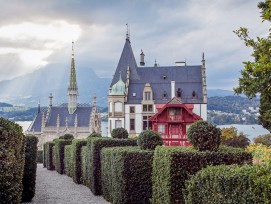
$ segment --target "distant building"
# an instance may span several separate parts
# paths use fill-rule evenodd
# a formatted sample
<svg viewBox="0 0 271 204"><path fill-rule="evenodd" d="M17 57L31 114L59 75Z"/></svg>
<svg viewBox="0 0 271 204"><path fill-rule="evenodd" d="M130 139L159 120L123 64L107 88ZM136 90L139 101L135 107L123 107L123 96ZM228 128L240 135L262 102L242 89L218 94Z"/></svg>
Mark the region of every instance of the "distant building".
<svg viewBox="0 0 271 204"><path fill-rule="evenodd" d="M101 119L96 106L96 97L93 97L93 102L92 106L88 105L81 105L77 103L78 89L76 77L76 73L74 55L74 50L72 45L72 54L69 83L67 93L68 99L68 103L57 106L54 106L52 101L53 97L50 93L49 100L49 108L45 111L41 111L40 106L39 105L37 114L31 124L26 133L36 135L39 139L38 148L41 149L44 142L50 141L58 137L67 133L73 134L75 138L85 138L94 131L101 134Z"/></svg>
<svg viewBox="0 0 271 204"><path fill-rule="evenodd" d="M109 88L108 101L108 127L109 137L113 128L124 127L129 133L129 135L139 135L143 130L152 129L162 135L165 145L187 145L186 135L186 131L189 125L198 120L207 120L207 102L206 81L205 64L204 53L202 57L202 65L189 66L184 62L176 63L176 66L160 66L155 62L154 66L149 67L145 67L144 56L145 56L142 50L140 56L140 66L137 65L132 49L128 31L127 33L125 44L111 84Z"/></svg>

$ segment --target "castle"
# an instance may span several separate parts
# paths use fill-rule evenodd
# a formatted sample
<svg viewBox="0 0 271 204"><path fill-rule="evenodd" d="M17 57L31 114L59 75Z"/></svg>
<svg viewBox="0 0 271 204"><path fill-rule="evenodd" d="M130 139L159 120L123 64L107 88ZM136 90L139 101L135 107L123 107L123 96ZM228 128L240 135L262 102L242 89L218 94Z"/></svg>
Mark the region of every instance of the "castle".
<svg viewBox="0 0 271 204"><path fill-rule="evenodd" d="M108 100L108 131L110 136L111 131L115 128L123 127L127 130L130 136L135 135L139 135L143 130L152 129L161 134L165 145L188 145L186 137L186 131L191 124L198 120L207 120L207 103L206 80L206 73L204 54L202 56L202 65L188 66L185 61L184 64L179 63L174 66L160 66L155 62L154 66L145 68L144 55L143 51L141 51L140 58L140 66L137 65L132 49L128 31L127 31L125 43L123 50L109 89Z"/></svg>
<svg viewBox="0 0 271 204"><path fill-rule="evenodd" d="M75 64L73 42L72 45L72 57L71 62L69 83L67 91L68 103L63 104L58 106L53 106L53 97L50 93L49 100L49 106L46 111L41 111L40 105L38 106L38 110L36 115L34 119L25 134L31 134L37 136L39 140L38 147L40 149L42 149L42 144L48 141L51 141L56 138L67 133L73 134L75 138L84 138L93 132L101 133L101 119L96 106L96 97L93 97L93 101L92 106L88 105L82 105L78 104L77 100L78 94L79 96L76 75L76 71Z"/></svg>

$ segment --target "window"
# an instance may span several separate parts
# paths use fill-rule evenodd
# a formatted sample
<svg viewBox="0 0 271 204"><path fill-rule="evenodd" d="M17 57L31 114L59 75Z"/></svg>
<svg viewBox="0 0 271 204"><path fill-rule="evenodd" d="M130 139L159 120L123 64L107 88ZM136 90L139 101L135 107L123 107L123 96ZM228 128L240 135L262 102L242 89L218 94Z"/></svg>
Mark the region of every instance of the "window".
<svg viewBox="0 0 271 204"><path fill-rule="evenodd" d="M130 119L130 131L135 130L135 119Z"/></svg>
<svg viewBox="0 0 271 204"><path fill-rule="evenodd" d="M151 100L151 92L145 92L145 100L147 101Z"/></svg>
<svg viewBox="0 0 271 204"><path fill-rule="evenodd" d="M165 133L165 125L161 124L159 124L158 127L158 133Z"/></svg>
<svg viewBox="0 0 271 204"><path fill-rule="evenodd" d="M121 128L122 126L122 121L120 120L116 120L115 123L115 128Z"/></svg>
<svg viewBox="0 0 271 204"><path fill-rule="evenodd" d="M135 107L134 106L130 106L130 113L135 113Z"/></svg>
<svg viewBox="0 0 271 204"><path fill-rule="evenodd" d="M150 116L143 116L143 130L147 130L151 129L151 125L148 120L149 117L152 117Z"/></svg>
<svg viewBox="0 0 271 204"><path fill-rule="evenodd" d="M163 97L164 98L168 97L167 96L166 90L165 92L164 90Z"/></svg>
<svg viewBox="0 0 271 204"><path fill-rule="evenodd" d="M151 105L143 105L143 112L153 112L153 105L149 104Z"/></svg>
<svg viewBox="0 0 271 204"><path fill-rule="evenodd" d="M177 92L177 97L181 97L182 95L182 91L179 87L177 91L176 94Z"/></svg>
<svg viewBox="0 0 271 204"><path fill-rule="evenodd" d="M196 95L196 92L194 90L192 93L192 94L193 99Z"/></svg>

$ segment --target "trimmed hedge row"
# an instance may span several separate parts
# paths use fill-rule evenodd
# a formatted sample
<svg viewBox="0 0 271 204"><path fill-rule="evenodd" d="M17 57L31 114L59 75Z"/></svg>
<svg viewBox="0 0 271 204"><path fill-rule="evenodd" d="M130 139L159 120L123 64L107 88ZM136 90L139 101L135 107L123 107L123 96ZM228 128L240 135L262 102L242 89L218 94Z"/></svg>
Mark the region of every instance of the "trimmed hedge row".
<svg viewBox="0 0 271 204"><path fill-rule="evenodd" d="M81 151L82 147L87 145L87 143L86 139L77 139L72 141L71 150L71 174L74 182L78 184L82 184L82 179L81 162Z"/></svg>
<svg viewBox="0 0 271 204"><path fill-rule="evenodd" d="M37 163L43 163L43 150L37 150Z"/></svg>
<svg viewBox="0 0 271 204"><path fill-rule="evenodd" d="M64 174L65 174L70 177L72 177L71 168L71 160L72 146L70 145L66 145L64 151L65 156L64 159Z"/></svg>
<svg viewBox="0 0 271 204"><path fill-rule="evenodd" d="M216 152L201 152L189 147L157 147L155 150L153 162L153 173L152 177L153 187L153 198L152 202L155 204L157 203L162 204L169 204L173 203L176 204L180 203L184 203L184 200L182 192L186 180L189 179L189 176L194 174L198 171L210 165L219 165L224 164L228 165L235 164L252 164L252 155L246 152L238 150L233 150L233 152L230 152L230 148L223 147Z"/></svg>
<svg viewBox="0 0 271 204"><path fill-rule="evenodd" d="M137 145L136 140L132 139L117 139L109 138L89 137L91 138L87 138L87 157L86 161L87 165L86 169L87 175L87 179L86 184L91 190L94 195L101 195L102 193L101 180L101 158L100 156L102 148L106 147L123 146L135 146Z"/></svg>
<svg viewBox="0 0 271 204"><path fill-rule="evenodd" d="M87 165L86 161L87 163L86 159L87 160L86 156L87 152L87 147L85 146L83 146L81 150L81 164L82 180L82 184L86 186L87 180Z"/></svg>
<svg viewBox="0 0 271 204"><path fill-rule="evenodd" d="M55 160L55 166L56 170L59 174L63 174L64 172L64 157L65 157L64 153L64 149L66 145L70 145L72 142L72 140L58 139L56 140L55 141L55 151L54 153L56 162Z"/></svg>
<svg viewBox="0 0 271 204"><path fill-rule="evenodd" d="M24 169L23 184L22 201L25 202L30 202L34 196L35 194L36 177L37 163L36 161L37 157L37 148L38 138L34 136L26 136L25 139L25 162Z"/></svg>
<svg viewBox="0 0 271 204"><path fill-rule="evenodd" d="M48 142L44 144L44 148L45 162L46 160L45 165L48 170L55 170L55 167L53 163L53 148L55 144L54 142Z"/></svg>
<svg viewBox="0 0 271 204"><path fill-rule="evenodd" d="M24 166L24 151L25 153L24 136L22 132L22 128L17 124L6 119L0 118L0 141L1 139L0 146L0 199L1 203L21 203L22 188L23 189L22 183Z"/></svg>
<svg viewBox="0 0 271 204"><path fill-rule="evenodd" d="M46 147L46 143L45 142L42 146L43 152L43 156L42 154L43 158L43 167L46 168L46 149L47 151Z"/></svg>
<svg viewBox="0 0 271 204"><path fill-rule="evenodd" d="M226 166L222 165L220 166L210 166L200 171L189 180L185 184L186 187L183 191L185 199L185 203L189 204L218 203L230 203L234 204L245 203L258 203L256 204L265 203L270 203L271 199L271 185L270 187L271 179L271 167L265 166L253 165L255 166L247 165L242 166L234 165Z"/></svg>
<svg viewBox="0 0 271 204"><path fill-rule="evenodd" d="M148 204L152 195L152 182L151 180L153 155L154 151L146 150L142 150L138 147L113 147L111 148L103 148L101 156L102 164L101 168L102 170L102 187L103 197L110 202L115 203L135 204L142 203Z"/></svg>

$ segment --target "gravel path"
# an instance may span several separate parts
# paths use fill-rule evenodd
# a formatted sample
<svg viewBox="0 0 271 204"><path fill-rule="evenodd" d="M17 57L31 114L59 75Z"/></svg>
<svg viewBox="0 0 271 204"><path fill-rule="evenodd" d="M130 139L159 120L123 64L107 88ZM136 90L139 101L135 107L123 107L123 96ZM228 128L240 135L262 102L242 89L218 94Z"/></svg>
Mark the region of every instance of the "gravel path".
<svg viewBox="0 0 271 204"><path fill-rule="evenodd" d="M45 168L43 168L42 164L38 164L37 168L36 189L35 196L30 204L109 204L103 197L99 196L94 196L90 190L90 189L83 185L75 184L71 178L65 175L61 175L54 171L50 171Z"/></svg>

